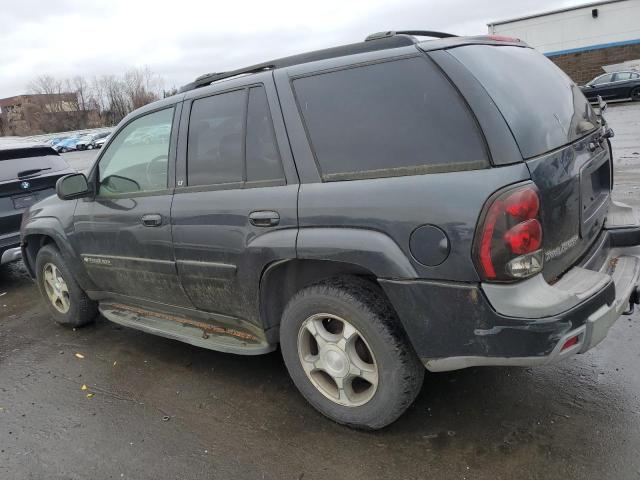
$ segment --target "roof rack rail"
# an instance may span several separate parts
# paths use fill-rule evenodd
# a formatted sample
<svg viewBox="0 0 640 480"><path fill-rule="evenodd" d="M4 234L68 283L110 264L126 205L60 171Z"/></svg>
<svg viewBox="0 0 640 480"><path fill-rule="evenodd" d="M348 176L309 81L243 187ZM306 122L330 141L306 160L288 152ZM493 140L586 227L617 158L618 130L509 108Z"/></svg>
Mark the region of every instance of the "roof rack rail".
<svg viewBox="0 0 640 480"><path fill-rule="evenodd" d="M452 34L448 33L435 31L417 30L405 30L403 31L387 31L374 33L366 37L364 41L370 41L379 39L384 38L392 37L396 35L426 36L436 38L445 38L456 37L457 35Z"/></svg>
<svg viewBox="0 0 640 480"><path fill-rule="evenodd" d="M316 61L350 55L414 45L418 41L405 32L382 32L367 38L367 41L344 45L295 55L278 59L231 71L211 73L199 76L192 82L181 87L179 91L181 93L209 85L214 82L242 75L256 73ZM417 35L430 33L445 36L453 35L434 32L423 32L411 31Z"/></svg>
<svg viewBox="0 0 640 480"><path fill-rule="evenodd" d="M272 69L274 65L268 64L259 64L261 65L256 65L231 71L223 72L210 73L198 76L194 81L181 87L178 92L182 93L191 90L209 85L213 82L241 75L255 73Z"/></svg>

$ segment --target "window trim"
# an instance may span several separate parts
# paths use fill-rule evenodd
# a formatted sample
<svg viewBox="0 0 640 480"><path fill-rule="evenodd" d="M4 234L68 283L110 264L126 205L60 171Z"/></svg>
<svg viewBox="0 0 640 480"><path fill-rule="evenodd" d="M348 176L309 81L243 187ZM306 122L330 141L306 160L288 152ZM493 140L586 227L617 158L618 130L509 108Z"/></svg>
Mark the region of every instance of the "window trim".
<svg viewBox="0 0 640 480"><path fill-rule="evenodd" d="M186 185L177 185L174 193L209 191L221 190L261 188L287 185L286 173L282 156L276 135L273 115L269 103L266 85L262 82L257 82L212 92L189 99L189 104L183 113L186 126L181 133L182 140L185 144L184 151L184 175ZM243 176L241 181L221 183L196 185L189 185L189 151L188 147L189 133L191 126L191 117L194 103L198 100L244 90L243 128L242 137L242 149ZM251 88L261 88L267 100L267 109L272 128L273 140L280 162L282 173L282 179L266 180L247 180L247 167L246 154L248 111Z"/></svg>
<svg viewBox="0 0 640 480"><path fill-rule="evenodd" d="M108 143L104 145L99 155L92 166L87 176L89 184L93 191L92 201L106 201L114 199L122 199L173 194L175 179L176 153L177 141L182 109L182 100L168 105L163 105L133 117L116 129L110 137ZM173 109L173 114L169 139L167 173L167 185L165 189L149 191L121 193L105 196L99 194L99 169L100 163L114 140L125 128L135 121L146 116L168 109Z"/></svg>
<svg viewBox="0 0 640 480"><path fill-rule="evenodd" d="M393 57L388 57L302 73L289 77L289 86L293 95L300 122L303 127L309 147L313 157L321 182L326 183L341 181L349 181L396 177L464 171L470 171L490 168L493 164L489 147L478 119L465 98L446 73L432 59L421 52L417 52ZM406 60L414 58L424 59L427 64L431 64L451 87L463 104L463 109L467 112L479 135L483 148L486 157L484 161L470 162L464 162L453 164L419 165L415 166L391 167L388 168L324 174L321 167L316 150L313 144L309 130L303 114L299 97L294 85L294 81L310 77L391 62ZM415 173L407 173L411 170Z"/></svg>

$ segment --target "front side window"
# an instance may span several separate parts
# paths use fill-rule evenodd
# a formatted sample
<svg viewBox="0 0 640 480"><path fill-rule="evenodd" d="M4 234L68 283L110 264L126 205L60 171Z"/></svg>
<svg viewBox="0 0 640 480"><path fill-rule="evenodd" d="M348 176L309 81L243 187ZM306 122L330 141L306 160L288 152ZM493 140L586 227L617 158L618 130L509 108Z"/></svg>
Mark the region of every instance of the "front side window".
<svg viewBox="0 0 640 480"><path fill-rule="evenodd" d="M613 81L624 81L629 80L633 77L632 76L631 72L621 72L615 74L615 80Z"/></svg>
<svg viewBox="0 0 640 480"><path fill-rule="evenodd" d="M294 80L294 89L323 180L331 181L406 175L486 168L488 161L483 139L473 118L463 101L448 80L426 58L414 57L317 74Z"/></svg>
<svg viewBox="0 0 640 480"><path fill-rule="evenodd" d="M167 189L168 158L171 129L174 112L173 107L160 111L145 115L131 122L118 133L101 158L98 166L99 190L99 196L108 196L132 193L149 192Z"/></svg>
<svg viewBox="0 0 640 480"><path fill-rule="evenodd" d="M593 85L598 85L611 82L612 80L612 76L611 74L607 74L599 77L595 79L590 83Z"/></svg>

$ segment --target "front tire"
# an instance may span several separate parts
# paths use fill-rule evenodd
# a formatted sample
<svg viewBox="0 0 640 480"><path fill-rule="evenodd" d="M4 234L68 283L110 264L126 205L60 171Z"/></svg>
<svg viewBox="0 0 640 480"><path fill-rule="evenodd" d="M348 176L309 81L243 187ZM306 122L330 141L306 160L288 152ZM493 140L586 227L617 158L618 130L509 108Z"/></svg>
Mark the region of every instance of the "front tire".
<svg viewBox="0 0 640 480"><path fill-rule="evenodd" d="M36 279L41 294L51 314L56 322L62 325L73 327L81 327L94 321L98 312L96 302L92 301L80 287L71 273L58 249L49 243L40 249L36 258Z"/></svg>
<svg viewBox="0 0 640 480"><path fill-rule="evenodd" d="M286 366L295 384L304 397L320 412L336 422L356 428L371 430L382 428L393 422L413 403L423 383L424 368L405 335L394 312L377 286L366 281L354 278L333 280L308 287L297 293L288 303L283 314L280 331L281 349Z"/></svg>

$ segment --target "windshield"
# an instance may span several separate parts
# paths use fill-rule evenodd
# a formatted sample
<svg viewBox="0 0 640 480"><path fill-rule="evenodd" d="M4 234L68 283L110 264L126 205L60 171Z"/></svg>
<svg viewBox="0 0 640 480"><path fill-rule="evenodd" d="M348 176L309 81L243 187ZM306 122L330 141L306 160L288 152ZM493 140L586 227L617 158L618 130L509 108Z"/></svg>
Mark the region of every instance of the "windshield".
<svg viewBox="0 0 640 480"><path fill-rule="evenodd" d="M449 50L451 54L467 67L475 77L484 87L498 107L512 131L524 158L530 158L555 149L572 142L592 131L599 125L596 114L577 85L563 72L547 58L533 49L511 46L469 45Z"/></svg>

